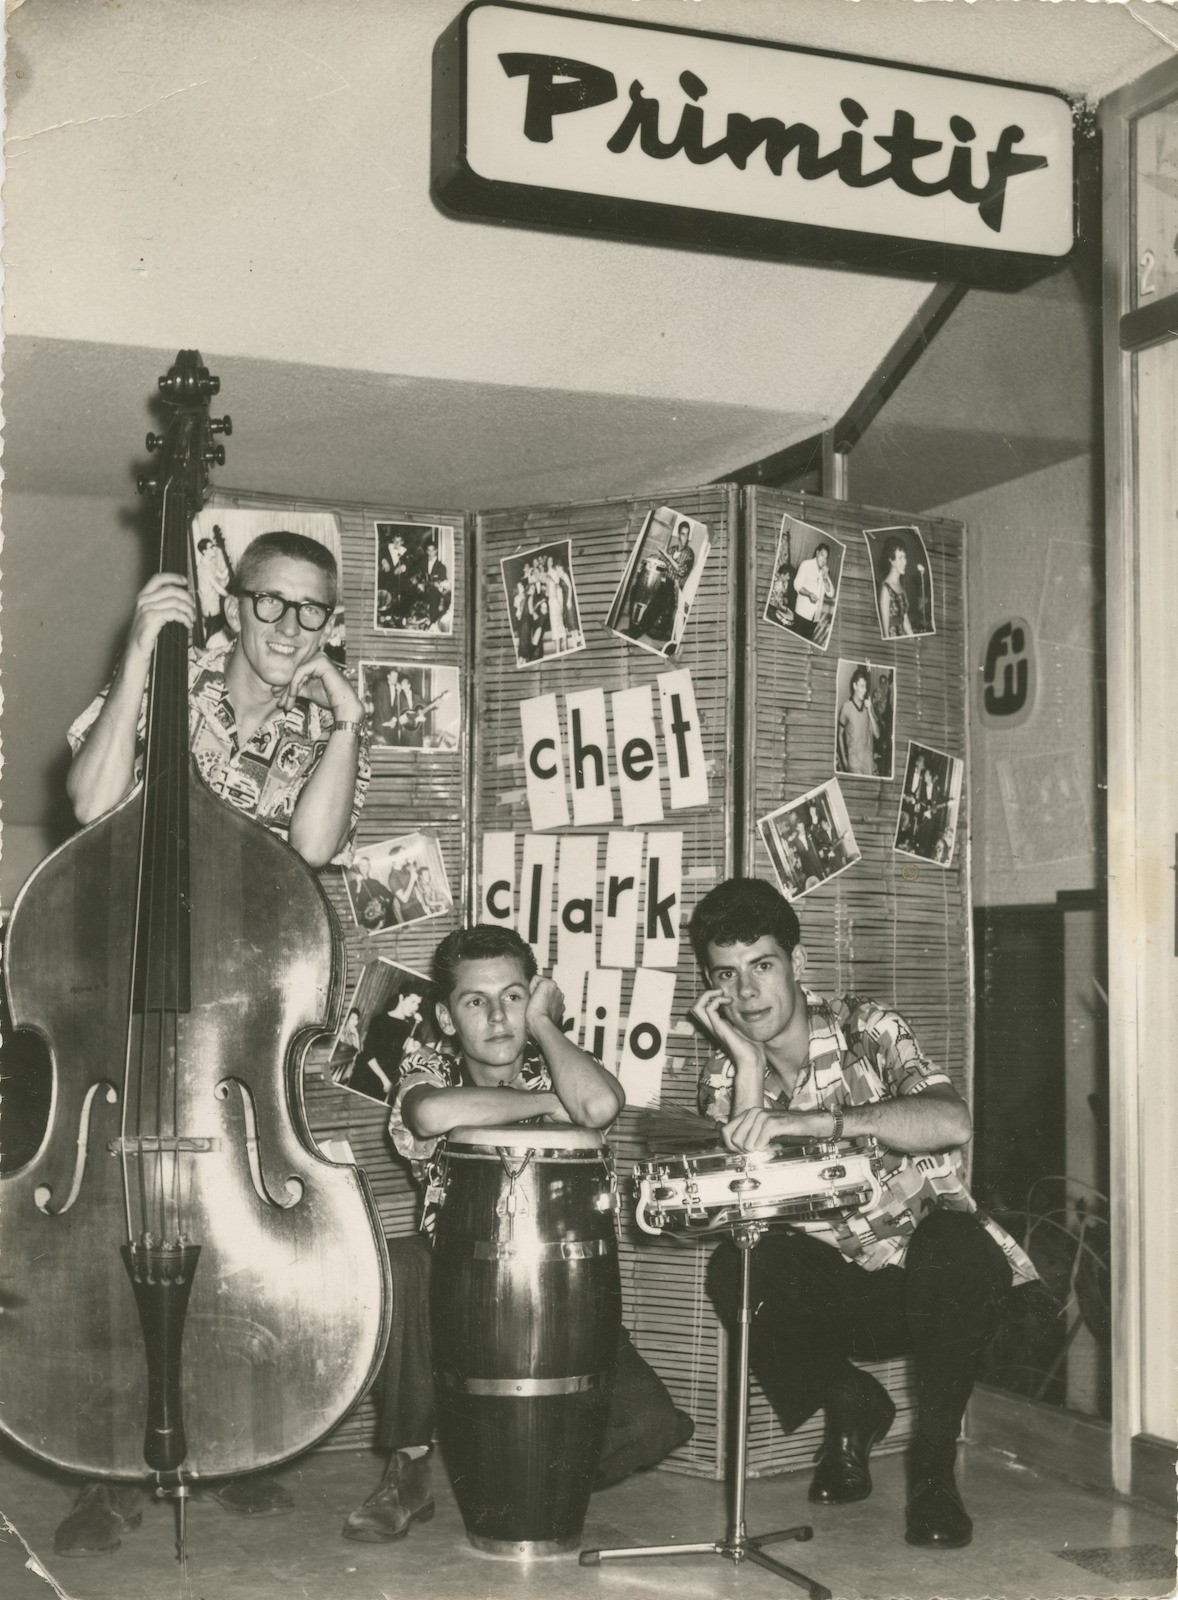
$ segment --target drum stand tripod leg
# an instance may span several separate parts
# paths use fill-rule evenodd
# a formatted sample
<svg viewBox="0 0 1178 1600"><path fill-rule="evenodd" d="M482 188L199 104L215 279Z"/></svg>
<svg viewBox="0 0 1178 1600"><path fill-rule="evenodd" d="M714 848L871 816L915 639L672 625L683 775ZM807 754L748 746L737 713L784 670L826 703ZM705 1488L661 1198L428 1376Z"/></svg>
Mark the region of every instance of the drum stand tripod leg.
<svg viewBox="0 0 1178 1600"><path fill-rule="evenodd" d="M812 1539L812 1527L805 1525L749 1537L745 1524L745 1502L747 1471L749 1391L749 1351L751 1316L751 1252L764 1228L763 1223L738 1223L733 1230L733 1239L740 1253L741 1273L737 1375L736 1443L732 1479L732 1516L727 1538L704 1543L681 1543L582 1551L579 1558L580 1566L594 1566L608 1560L700 1554L714 1554L738 1564L747 1560L807 1590L810 1600L832 1600L831 1590L764 1553L762 1546L791 1539L802 1542Z"/></svg>

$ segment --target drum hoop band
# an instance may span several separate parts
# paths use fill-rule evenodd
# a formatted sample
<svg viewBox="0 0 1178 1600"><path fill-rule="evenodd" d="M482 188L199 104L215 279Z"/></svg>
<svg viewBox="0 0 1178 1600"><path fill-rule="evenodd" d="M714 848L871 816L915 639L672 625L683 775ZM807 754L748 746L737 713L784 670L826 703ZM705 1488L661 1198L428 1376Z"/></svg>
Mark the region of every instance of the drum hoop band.
<svg viewBox="0 0 1178 1600"><path fill-rule="evenodd" d="M495 1396L512 1398L550 1397L584 1392L603 1386L608 1373L598 1372L551 1378L484 1378L465 1376L454 1372L442 1371L439 1375L444 1387L476 1396Z"/></svg>
<svg viewBox="0 0 1178 1600"><path fill-rule="evenodd" d="M531 1153L531 1164L576 1162L603 1163L609 1161L609 1152L603 1145L591 1148L535 1147ZM441 1153L448 1159L489 1161L499 1159L500 1147L489 1146L477 1147L447 1144ZM503 1147L511 1155L522 1147Z"/></svg>
<svg viewBox="0 0 1178 1600"><path fill-rule="evenodd" d="M530 1260L578 1260L604 1256L613 1252L616 1243L613 1239L555 1241L527 1241L522 1243L479 1240L471 1242L471 1254L474 1260L497 1260L524 1257ZM460 1247L462 1240L456 1237L451 1243L451 1248Z"/></svg>

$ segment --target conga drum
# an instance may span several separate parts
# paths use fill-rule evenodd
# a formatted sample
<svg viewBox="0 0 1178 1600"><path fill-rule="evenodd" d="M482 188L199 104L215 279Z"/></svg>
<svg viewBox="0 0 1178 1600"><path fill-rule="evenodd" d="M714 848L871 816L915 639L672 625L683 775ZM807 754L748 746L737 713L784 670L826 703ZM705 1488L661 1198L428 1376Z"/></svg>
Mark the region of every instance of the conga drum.
<svg viewBox="0 0 1178 1600"><path fill-rule="evenodd" d="M558 1125L454 1129L439 1156L443 1194L436 1224L431 1290L431 1315L440 1440L470 1543L482 1550L521 1557L554 1554L577 1547L605 1434L621 1316L613 1167L603 1139L596 1131Z"/></svg>

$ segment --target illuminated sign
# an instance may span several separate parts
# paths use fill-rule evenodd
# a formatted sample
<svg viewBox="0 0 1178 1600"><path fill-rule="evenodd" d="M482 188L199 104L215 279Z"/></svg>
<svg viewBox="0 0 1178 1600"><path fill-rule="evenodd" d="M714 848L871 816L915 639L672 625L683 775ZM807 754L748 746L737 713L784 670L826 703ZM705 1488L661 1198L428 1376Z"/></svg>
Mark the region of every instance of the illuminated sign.
<svg viewBox="0 0 1178 1600"><path fill-rule="evenodd" d="M1069 101L1055 91L752 40L493 0L474 0L439 41L435 56L434 193L443 207L474 217L781 258L804 258L886 271L1014 287L1048 271L1070 252L1074 237L1073 116Z"/></svg>

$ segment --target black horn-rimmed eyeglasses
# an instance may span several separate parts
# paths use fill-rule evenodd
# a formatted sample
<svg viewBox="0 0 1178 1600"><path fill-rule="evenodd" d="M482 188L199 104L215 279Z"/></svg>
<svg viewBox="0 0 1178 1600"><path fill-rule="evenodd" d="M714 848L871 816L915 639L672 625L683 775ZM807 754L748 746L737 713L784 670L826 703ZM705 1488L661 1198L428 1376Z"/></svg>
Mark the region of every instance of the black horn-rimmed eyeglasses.
<svg viewBox="0 0 1178 1600"><path fill-rule="evenodd" d="M250 600L255 617L265 623L280 622L290 610L294 609L298 624L304 631L319 631L325 626L331 615L333 608L321 602L292 600L271 592L242 590L238 594Z"/></svg>

